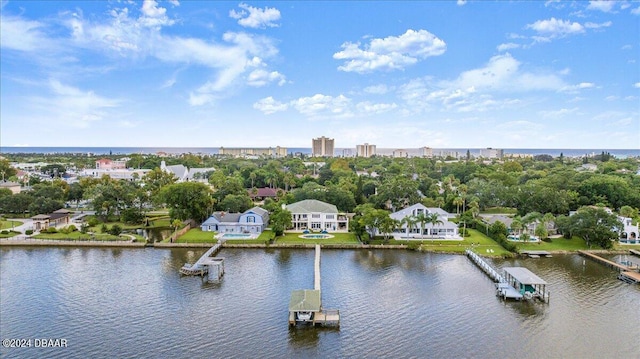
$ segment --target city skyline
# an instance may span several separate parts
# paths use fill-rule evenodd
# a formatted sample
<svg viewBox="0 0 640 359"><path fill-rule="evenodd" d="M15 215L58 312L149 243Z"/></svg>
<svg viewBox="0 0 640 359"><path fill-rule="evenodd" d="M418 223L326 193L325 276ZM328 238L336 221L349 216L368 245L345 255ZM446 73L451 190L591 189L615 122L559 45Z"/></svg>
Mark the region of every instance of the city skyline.
<svg viewBox="0 0 640 359"><path fill-rule="evenodd" d="M309 147L309 140L323 135L334 140L338 149L369 143L381 148L611 148L640 148L640 73L638 62L640 39L640 3L631 1L455 2L191 2L172 0L135 2L1 2L0 143L4 146L270 147L278 144L288 147Z"/></svg>

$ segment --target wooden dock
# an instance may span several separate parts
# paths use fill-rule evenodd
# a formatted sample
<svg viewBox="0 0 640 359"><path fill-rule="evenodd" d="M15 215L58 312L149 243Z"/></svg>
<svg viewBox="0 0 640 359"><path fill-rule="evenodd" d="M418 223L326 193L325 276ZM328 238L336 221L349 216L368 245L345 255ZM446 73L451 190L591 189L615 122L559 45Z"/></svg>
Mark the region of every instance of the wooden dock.
<svg viewBox="0 0 640 359"><path fill-rule="evenodd" d="M579 251L579 255L580 254L601 264L603 264L620 272L617 278L626 282L633 284L633 283L640 284L640 273L636 272L638 268L629 266L614 262L598 256L592 253L585 251Z"/></svg>
<svg viewBox="0 0 640 359"><path fill-rule="evenodd" d="M296 290L292 291L289 307L289 316L288 321L290 326L294 326L298 324L309 323L315 326L340 326L340 314L338 309L325 309L322 307L321 290L321 248L318 243L315 247L314 274L314 290Z"/></svg>
<svg viewBox="0 0 640 359"><path fill-rule="evenodd" d="M640 256L640 251L632 249L630 251L631 254L637 255L635 256Z"/></svg>
<svg viewBox="0 0 640 359"><path fill-rule="evenodd" d="M224 240L218 240L218 242L204 253L194 264L185 263L179 270L182 275L192 276L194 275L203 276L208 275L207 280L211 282L219 282L224 274L224 258L214 257L221 250Z"/></svg>
<svg viewBox="0 0 640 359"><path fill-rule="evenodd" d="M530 258L550 257L552 257L551 253L547 251L543 251L532 250L528 251L522 251L519 253L527 256Z"/></svg>

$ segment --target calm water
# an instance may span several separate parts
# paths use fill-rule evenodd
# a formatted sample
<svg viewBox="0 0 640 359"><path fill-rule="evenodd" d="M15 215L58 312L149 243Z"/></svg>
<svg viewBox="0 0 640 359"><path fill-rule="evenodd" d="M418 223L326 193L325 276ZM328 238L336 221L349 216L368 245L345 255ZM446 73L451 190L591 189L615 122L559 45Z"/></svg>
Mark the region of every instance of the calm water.
<svg viewBox="0 0 640 359"><path fill-rule="evenodd" d="M178 270L182 264L196 260L203 250L117 249L2 249L0 259L0 334L2 338L65 338L69 347L57 349L1 349L0 356L8 358L54 357L59 358L137 357L160 358L350 357L433 358L473 357L480 358L534 358L560 357L571 358L638 358L640 354L640 288L619 282L614 271L575 255L533 260L496 260L496 266L524 265L547 281L551 292L550 304L503 302L495 297L493 283L464 256L427 254L399 251L353 251L323 250L322 255L323 303L326 308L341 309L341 329L302 328L288 329L287 308L291 290L313 287L313 250L223 250L219 255L225 257L226 274L221 285L203 284L198 277L179 277Z"/></svg>

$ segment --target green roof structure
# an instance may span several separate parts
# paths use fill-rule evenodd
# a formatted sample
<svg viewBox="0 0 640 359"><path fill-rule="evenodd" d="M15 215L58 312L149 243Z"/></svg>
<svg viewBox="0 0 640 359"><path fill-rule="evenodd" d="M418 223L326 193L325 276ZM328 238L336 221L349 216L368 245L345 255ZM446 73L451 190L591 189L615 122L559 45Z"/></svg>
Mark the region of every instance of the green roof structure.
<svg viewBox="0 0 640 359"><path fill-rule="evenodd" d="M321 297L320 290L296 290L292 291L289 306L289 312L319 312L321 308Z"/></svg>

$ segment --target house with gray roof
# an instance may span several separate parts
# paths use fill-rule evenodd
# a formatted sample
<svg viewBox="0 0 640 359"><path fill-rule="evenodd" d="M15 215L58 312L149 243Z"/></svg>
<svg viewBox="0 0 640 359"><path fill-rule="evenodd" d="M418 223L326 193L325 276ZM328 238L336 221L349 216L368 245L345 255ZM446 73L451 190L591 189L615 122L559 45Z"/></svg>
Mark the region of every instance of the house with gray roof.
<svg viewBox="0 0 640 359"><path fill-rule="evenodd" d="M291 230L296 231L303 231L307 230L314 231L320 231L347 232L349 227L349 219L346 213L340 213L335 205L323 202L318 200L309 199L287 205L286 209L292 213L292 226Z"/></svg>
<svg viewBox="0 0 640 359"><path fill-rule="evenodd" d="M254 207L242 213L237 213L215 212L205 221L201 225L201 231L214 231L220 233L246 233L259 235L267 226L269 221L269 212L259 207Z"/></svg>

